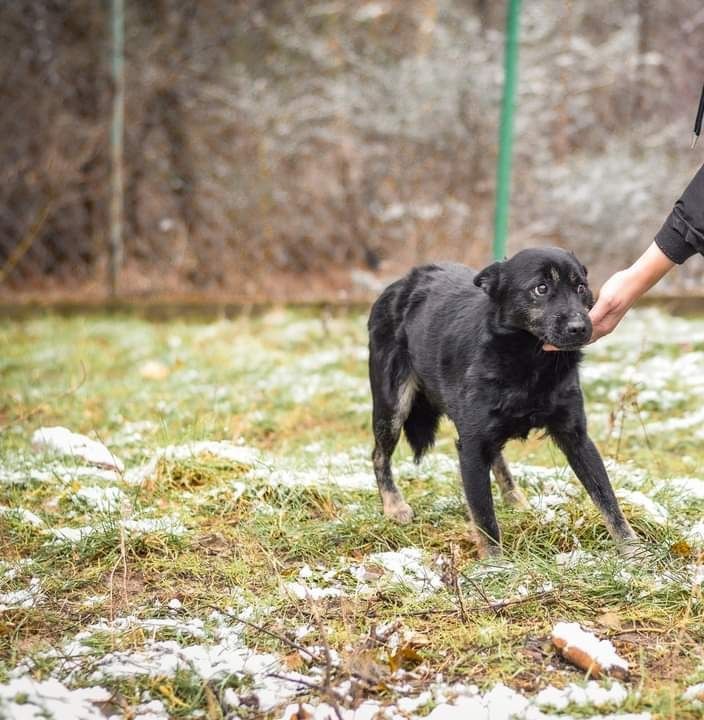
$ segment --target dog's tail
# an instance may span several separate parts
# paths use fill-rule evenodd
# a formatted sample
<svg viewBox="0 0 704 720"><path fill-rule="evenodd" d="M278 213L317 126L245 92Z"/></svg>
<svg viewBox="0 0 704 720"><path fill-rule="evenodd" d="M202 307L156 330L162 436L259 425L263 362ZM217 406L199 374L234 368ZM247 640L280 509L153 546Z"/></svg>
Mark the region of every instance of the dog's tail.
<svg viewBox="0 0 704 720"><path fill-rule="evenodd" d="M414 460L417 464L429 448L433 447L440 417L440 413L433 407L422 392L416 392L410 412L403 426L407 440L414 452Z"/></svg>

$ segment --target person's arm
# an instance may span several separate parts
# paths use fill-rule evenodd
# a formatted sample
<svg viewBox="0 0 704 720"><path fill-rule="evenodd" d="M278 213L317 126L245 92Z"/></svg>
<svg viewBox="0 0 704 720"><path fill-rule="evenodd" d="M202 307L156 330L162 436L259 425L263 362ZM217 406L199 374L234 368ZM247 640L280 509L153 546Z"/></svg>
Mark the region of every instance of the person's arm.
<svg viewBox="0 0 704 720"><path fill-rule="evenodd" d="M593 326L590 343L611 332L638 298L644 294L662 278L676 263L666 255L656 241L628 268L614 274L602 286L596 303L589 314Z"/></svg>
<svg viewBox="0 0 704 720"><path fill-rule="evenodd" d="M634 302L652 287L676 264L680 264L696 253L704 254L704 165L688 185L648 249L628 268L614 274L602 286L596 303L589 314L593 325L591 343L609 333L614 329ZM546 345L543 350L558 350L554 346Z"/></svg>

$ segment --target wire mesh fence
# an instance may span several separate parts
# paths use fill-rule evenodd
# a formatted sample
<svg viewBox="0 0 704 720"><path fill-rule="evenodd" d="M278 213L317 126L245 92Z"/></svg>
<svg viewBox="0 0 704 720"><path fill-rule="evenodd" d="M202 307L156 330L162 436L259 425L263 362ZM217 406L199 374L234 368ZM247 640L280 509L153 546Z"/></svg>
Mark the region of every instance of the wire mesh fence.
<svg viewBox="0 0 704 720"><path fill-rule="evenodd" d="M105 298L111 293L110 266L114 265L117 295L297 299L369 292L379 279L414 263L443 257L479 264L490 255L505 7L485 0L386 0L382 2L198 2L194 0L124 1L125 110L121 249L111 244L111 192L114 170L111 153L114 94L111 4L82 0L66 3L22 0L0 5L0 87L4 101L0 127L0 299L10 302L28 298ZM671 3L543 0L523 5L510 250L530 244L558 244L576 250L597 276L633 259L650 239L698 164L684 149L701 81L696 37L704 24L704 14L695 0L675 0ZM700 288L701 272L692 262L677 281Z"/></svg>

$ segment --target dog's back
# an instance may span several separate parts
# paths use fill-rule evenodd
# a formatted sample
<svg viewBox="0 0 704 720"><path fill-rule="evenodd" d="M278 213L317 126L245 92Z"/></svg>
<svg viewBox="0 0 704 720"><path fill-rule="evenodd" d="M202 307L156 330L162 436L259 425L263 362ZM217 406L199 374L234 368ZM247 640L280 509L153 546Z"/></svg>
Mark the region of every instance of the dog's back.
<svg viewBox="0 0 704 720"><path fill-rule="evenodd" d="M375 415L387 416L390 408L403 429L418 461L433 443L440 415L445 411L440 397L427 382L431 374L421 367L428 358L426 352L422 358L413 352L414 347L440 350L440 336L452 320L451 313L445 312L444 307L465 306L473 300L480 303L483 293L473 284L474 272L464 265L448 262L417 267L385 289L372 307L368 323L370 342L370 377L374 391Z"/></svg>

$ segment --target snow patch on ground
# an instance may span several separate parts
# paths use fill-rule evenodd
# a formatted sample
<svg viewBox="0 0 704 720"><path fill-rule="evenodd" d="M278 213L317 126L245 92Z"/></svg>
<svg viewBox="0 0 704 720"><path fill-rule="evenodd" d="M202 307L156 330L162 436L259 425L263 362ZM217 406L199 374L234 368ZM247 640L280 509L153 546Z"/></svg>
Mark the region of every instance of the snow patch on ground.
<svg viewBox="0 0 704 720"><path fill-rule="evenodd" d="M49 718L60 720L104 720L105 715L97 704L109 702L113 695L102 687L94 687L70 690L56 679L36 681L27 676L13 679L6 684L0 684L0 717L19 720L45 720Z"/></svg>
<svg viewBox="0 0 704 720"><path fill-rule="evenodd" d="M41 585L41 581L37 578L32 578L27 588L4 593L0 593L0 612L15 608L22 608L26 609L31 608L38 604L42 600Z"/></svg>
<svg viewBox="0 0 704 720"><path fill-rule="evenodd" d="M387 576L387 580L404 585L422 596L432 594L444 586L439 575L424 565L422 560L423 554L419 548L408 547L397 551L375 553L367 556L361 565L351 567L349 572L363 585L372 580L378 579L380 575L377 566L381 567Z"/></svg>
<svg viewBox="0 0 704 720"><path fill-rule="evenodd" d="M81 434L75 433L64 427L56 426L54 427L43 427L36 430L32 436L32 446L37 450L76 457L95 465L120 472L124 472L124 465L104 444Z"/></svg>
<svg viewBox="0 0 704 720"><path fill-rule="evenodd" d="M74 497L79 501L85 502L88 506L101 512L114 512L127 505L127 497L122 490L113 486L106 487L94 486L80 487L76 492Z"/></svg>
<svg viewBox="0 0 704 720"><path fill-rule="evenodd" d="M699 683L694 685L689 686L683 694L683 698L700 707L704 704L704 683Z"/></svg>
<svg viewBox="0 0 704 720"><path fill-rule="evenodd" d="M127 483L134 485L139 485L152 478L156 472L159 461L163 459L173 461L195 459L201 456L209 456L249 468L259 461L259 452L253 448L226 441L201 441L178 445L171 445L156 451L149 462L139 467L128 470L124 478Z"/></svg>
<svg viewBox="0 0 704 720"><path fill-rule="evenodd" d="M114 527L123 528L127 534L137 535L153 533L163 533L168 535L179 536L185 534L188 530L177 518L170 516L156 518L126 519L117 521ZM90 536L106 532L112 528L108 525L96 526L87 525L79 527L69 527L49 528L48 532L55 540L72 543L76 543Z"/></svg>
<svg viewBox="0 0 704 720"><path fill-rule="evenodd" d="M616 492L619 499L630 504L641 508L651 519L660 524L666 524L669 519L669 514L666 508L660 503L653 500L641 491L631 491L620 487Z"/></svg>

